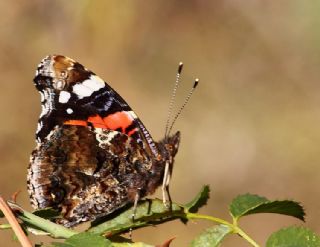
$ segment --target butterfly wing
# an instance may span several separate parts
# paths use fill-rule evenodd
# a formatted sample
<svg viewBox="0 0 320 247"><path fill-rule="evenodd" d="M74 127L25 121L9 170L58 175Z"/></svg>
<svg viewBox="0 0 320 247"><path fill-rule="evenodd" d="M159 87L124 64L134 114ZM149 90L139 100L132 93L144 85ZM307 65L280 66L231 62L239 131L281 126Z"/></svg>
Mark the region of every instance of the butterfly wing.
<svg viewBox="0 0 320 247"><path fill-rule="evenodd" d="M110 213L128 203L153 192L162 183L165 167L172 169L173 162L180 139L180 134L178 133L159 142L155 143L142 123L125 101L106 83L92 72L70 58L58 55L47 57L39 64L34 81L36 87L40 93L42 110L39 120L36 134L37 140L37 146L31 155L28 173L28 188L32 205L36 208L52 207L59 210L63 218L56 221L69 227Z"/></svg>
<svg viewBox="0 0 320 247"><path fill-rule="evenodd" d="M37 132L36 134L38 142L42 142L50 133L54 127L64 125L92 126L96 128L115 130L132 137L144 148L148 151L150 156L158 157L159 152L152 138L144 125L121 96L99 77L79 63L67 57L59 55L54 55L44 58L38 67L34 81L37 89L39 90L42 100L42 112L39 119Z"/></svg>
<svg viewBox="0 0 320 247"><path fill-rule="evenodd" d="M35 208L51 207L59 210L64 217L57 222L69 227L110 213L128 203L133 202L136 194L143 196L148 193L148 182L151 181L156 171L149 173L153 163L146 154L144 149L139 146L135 140L127 135L117 131L101 129L97 132L91 131L87 126L64 125L54 128L49 139L33 151L28 174L28 185L32 203ZM158 165L157 184L161 183L161 169Z"/></svg>

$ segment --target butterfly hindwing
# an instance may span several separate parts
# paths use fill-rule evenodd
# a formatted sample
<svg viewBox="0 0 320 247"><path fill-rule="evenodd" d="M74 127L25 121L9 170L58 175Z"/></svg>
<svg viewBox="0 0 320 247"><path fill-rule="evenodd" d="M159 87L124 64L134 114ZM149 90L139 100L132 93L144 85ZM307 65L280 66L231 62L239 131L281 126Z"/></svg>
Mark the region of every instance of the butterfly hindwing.
<svg viewBox="0 0 320 247"><path fill-rule="evenodd" d="M85 126L63 125L54 129L49 139L45 141L41 147L33 152L31 160L32 165L29 170L29 190L33 191L32 201L34 206L38 208L53 207L61 210L64 217L60 222L67 226L71 226L80 222L95 219L97 215L101 216L112 212L127 203L133 201L138 187L143 189L138 191L143 196L147 193L143 188L147 187L147 182L150 175L149 170L152 165L152 161L146 154L144 150L130 137L118 131L99 129L99 131L92 131ZM159 180L161 179L161 174L158 174Z"/></svg>

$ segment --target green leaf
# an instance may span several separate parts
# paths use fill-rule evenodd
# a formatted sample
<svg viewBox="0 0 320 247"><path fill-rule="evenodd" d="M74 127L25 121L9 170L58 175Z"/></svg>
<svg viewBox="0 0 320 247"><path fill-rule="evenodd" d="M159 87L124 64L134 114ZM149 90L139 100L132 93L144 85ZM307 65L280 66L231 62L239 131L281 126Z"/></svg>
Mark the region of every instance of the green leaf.
<svg viewBox="0 0 320 247"><path fill-rule="evenodd" d="M186 212L196 213L200 207L205 206L209 198L210 189L208 185L204 185L201 190L196 196L193 200L188 203L184 205L184 208L188 211Z"/></svg>
<svg viewBox="0 0 320 247"><path fill-rule="evenodd" d="M191 247L213 247L220 246L220 244L223 240L231 231L231 230L228 226L222 225L218 225L213 227L208 228L201 234L191 242Z"/></svg>
<svg viewBox="0 0 320 247"><path fill-rule="evenodd" d="M113 245L110 241L99 235L94 234L86 232L84 232L72 236L69 238L63 243L52 243L52 246L59 247L87 247L91 246L98 247L110 247Z"/></svg>
<svg viewBox="0 0 320 247"><path fill-rule="evenodd" d="M259 213L274 213L292 216L304 221L305 213L302 206L297 202L289 200L277 201L269 201L267 198L256 195L248 194L244 194L246 195L241 195L235 198L232 202L229 209L232 216L236 221L241 217L247 215Z"/></svg>
<svg viewBox="0 0 320 247"><path fill-rule="evenodd" d="M96 234L113 235L117 233L127 231L127 230L144 226L151 225L159 224L169 220L173 220L178 218L184 215L183 208L176 204L172 202L171 210L166 208L163 204L162 200L156 199L152 200L144 200L140 201L138 205L135 214L135 218L132 222L132 215L133 211L132 207L117 215L116 216L112 214L107 216L104 220L106 221L89 229L88 232L94 233Z"/></svg>
<svg viewBox="0 0 320 247"><path fill-rule="evenodd" d="M238 218L242 216L247 215L250 211L250 210L254 209L258 206L262 205L263 203L268 202L268 201L269 200L264 197L257 196L257 195L246 194L244 195L240 195L235 198L232 202L229 207L229 210L231 214L234 218Z"/></svg>
<svg viewBox="0 0 320 247"><path fill-rule="evenodd" d="M42 218L47 219L52 219L61 217L60 213L57 211L51 208L44 208L46 209L42 209L34 211L33 214Z"/></svg>
<svg viewBox="0 0 320 247"><path fill-rule="evenodd" d="M290 227L282 229L272 234L267 241L266 246L267 247L319 247L320 245L320 236L315 234L313 231L307 228L302 227L298 227L292 226L294 227Z"/></svg>

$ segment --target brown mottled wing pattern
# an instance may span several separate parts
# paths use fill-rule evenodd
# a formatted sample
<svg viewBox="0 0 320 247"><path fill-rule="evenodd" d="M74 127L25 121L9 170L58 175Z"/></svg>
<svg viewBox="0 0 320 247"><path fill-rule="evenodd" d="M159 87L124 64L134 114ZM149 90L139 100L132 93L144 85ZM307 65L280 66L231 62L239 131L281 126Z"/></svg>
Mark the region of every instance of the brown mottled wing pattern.
<svg viewBox="0 0 320 247"><path fill-rule="evenodd" d="M52 207L59 210L64 218L58 222L69 227L110 213L129 202L133 202L136 194L143 196L148 192L143 190L151 186L155 188L161 183L163 167L156 166L157 170L151 170L153 160L148 157L143 149L131 138L119 132L110 130L92 130L87 127L81 126L64 125L55 128L47 141L33 151L31 158L31 164L29 168L29 191L33 191L31 195L31 200L34 207L39 208ZM148 181L154 185L147 185Z"/></svg>

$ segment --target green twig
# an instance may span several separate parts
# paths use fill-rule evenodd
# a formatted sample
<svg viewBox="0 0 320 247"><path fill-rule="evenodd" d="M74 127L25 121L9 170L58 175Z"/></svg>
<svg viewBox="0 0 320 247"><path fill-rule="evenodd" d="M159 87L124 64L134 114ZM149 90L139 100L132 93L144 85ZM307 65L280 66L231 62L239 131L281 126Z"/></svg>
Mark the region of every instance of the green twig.
<svg viewBox="0 0 320 247"><path fill-rule="evenodd" d="M143 226L160 224L166 221L177 219L179 218L188 220L193 219L202 219L228 226L232 233L239 235L255 247L259 247L260 246L237 225L216 217L188 212L188 209L183 206L173 203L170 211L163 204L161 200L156 199L151 201L147 200L140 202L136 212L134 221L131 220L132 209L129 209L112 219L89 229L88 232L89 232L101 235L109 236L122 233L130 229L138 228ZM17 213L17 217L23 221L27 226L47 232L54 238L68 238L78 233L77 232L69 229L28 212L24 210L15 204L9 202L10 207L14 209Z"/></svg>
<svg viewBox="0 0 320 247"><path fill-rule="evenodd" d="M259 245L250 237L240 228L237 226L234 227L235 233L237 233L238 234L249 242L252 246L257 247L259 247Z"/></svg>
<svg viewBox="0 0 320 247"><path fill-rule="evenodd" d="M28 226L48 232L54 238L68 238L78 233L75 231L54 223L48 220L44 219L26 211L12 202L8 202L9 206L13 209L17 211L17 217L23 221L24 222L28 224Z"/></svg>
<svg viewBox="0 0 320 247"><path fill-rule="evenodd" d="M132 221L132 208L127 210L123 212L119 215L111 219L89 229L88 232L102 235L109 236L124 232L130 229L138 228L149 225L153 225L160 224L164 222L169 220L173 220L179 218L183 218L183 208L176 204L172 204L171 210L168 210L163 204L162 200L155 199L153 200L145 200L140 202L136 210L135 214L134 221Z"/></svg>
<svg viewBox="0 0 320 247"><path fill-rule="evenodd" d="M239 227L222 219L206 215L204 215L193 213L188 213L187 211L186 216L186 218L189 219L203 219L208 220L213 222L222 224L227 226L231 228L233 233L238 234L249 242L252 246L257 247L261 247L250 237Z"/></svg>

